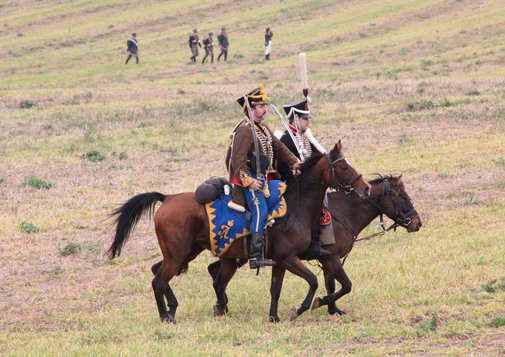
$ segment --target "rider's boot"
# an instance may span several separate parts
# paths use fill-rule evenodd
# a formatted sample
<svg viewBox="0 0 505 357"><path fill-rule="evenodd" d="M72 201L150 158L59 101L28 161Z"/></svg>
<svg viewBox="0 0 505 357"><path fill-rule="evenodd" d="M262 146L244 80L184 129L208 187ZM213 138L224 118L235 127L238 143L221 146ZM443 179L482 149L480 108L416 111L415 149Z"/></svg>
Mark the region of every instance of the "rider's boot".
<svg viewBox="0 0 505 357"><path fill-rule="evenodd" d="M250 268L253 269L259 268L265 266L271 266L275 265L275 262L269 259L264 258L263 249L263 235L260 233L253 233L251 239L251 245L249 263Z"/></svg>

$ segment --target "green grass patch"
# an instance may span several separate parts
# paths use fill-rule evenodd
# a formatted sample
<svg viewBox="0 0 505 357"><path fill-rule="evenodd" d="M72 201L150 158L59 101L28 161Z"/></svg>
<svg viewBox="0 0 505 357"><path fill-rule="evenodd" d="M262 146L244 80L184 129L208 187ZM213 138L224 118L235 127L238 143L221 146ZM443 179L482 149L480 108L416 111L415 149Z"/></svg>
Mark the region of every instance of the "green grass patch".
<svg viewBox="0 0 505 357"><path fill-rule="evenodd" d="M80 244L73 242L71 242L64 247L59 250L59 254L64 257L67 256L79 253L80 252L82 248Z"/></svg>
<svg viewBox="0 0 505 357"><path fill-rule="evenodd" d="M501 327L505 326L505 316L501 317L496 317L491 320L488 324L489 326L494 327Z"/></svg>
<svg viewBox="0 0 505 357"><path fill-rule="evenodd" d="M37 189L46 189L46 190L50 189L54 186L52 182L45 180L32 176L28 176L27 178L26 176L23 182L23 185L27 187L31 187Z"/></svg>
<svg viewBox="0 0 505 357"><path fill-rule="evenodd" d="M21 232L31 234L40 232L40 228L36 227L35 225L30 222L26 221L22 221L20 224L19 229Z"/></svg>
<svg viewBox="0 0 505 357"><path fill-rule="evenodd" d="M100 151L96 150L91 150L82 155L81 158L87 161L93 162L97 162L104 161L106 158L104 154Z"/></svg>

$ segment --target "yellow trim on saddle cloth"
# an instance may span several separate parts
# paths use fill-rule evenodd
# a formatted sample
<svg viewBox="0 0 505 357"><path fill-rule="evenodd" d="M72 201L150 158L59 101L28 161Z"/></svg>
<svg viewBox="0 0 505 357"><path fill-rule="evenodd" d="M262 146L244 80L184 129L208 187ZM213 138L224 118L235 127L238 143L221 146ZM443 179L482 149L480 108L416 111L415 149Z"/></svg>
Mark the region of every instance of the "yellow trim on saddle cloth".
<svg viewBox="0 0 505 357"><path fill-rule="evenodd" d="M214 256L221 256L227 252L233 242L238 239L250 234L250 231L248 229L244 228L243 232L237 235L231 243L225 245L221 250L219 255L216 254L217 242L216 237L218 236L213 232L216 227L213 223L213 219L217 216L213 213L217 210L211 206L215 202L213 201L205 204L208 217L209 225L209 232L211 248L211 251ZM226 225L221 225L221 231L227 231L233 226L234 222L233 220L229 220Z"/></svg>

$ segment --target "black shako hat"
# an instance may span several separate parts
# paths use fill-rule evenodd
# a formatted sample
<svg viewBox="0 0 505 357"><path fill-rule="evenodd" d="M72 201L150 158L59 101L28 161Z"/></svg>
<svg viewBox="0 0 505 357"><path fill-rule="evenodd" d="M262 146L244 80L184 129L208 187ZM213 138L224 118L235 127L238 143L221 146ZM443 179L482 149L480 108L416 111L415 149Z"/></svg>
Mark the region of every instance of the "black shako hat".
<svg viewBox="0 0 505 357"><path fill-rule="evenodd" d="M310 113L308 106L308 102L306 98L304 100L298 103L294 104L283 105L283 108L289 120L290 119L294 118L294 113L296 113L299 118L308 119L312 119L313 117Z"/></svg>
<svg viewBox="0 0 505 357"><path fill-rule="evenodd" d="M262 105L269 104L270 100L263 89L263 85L259 84L257 88L254 89L245 95L247 98L250 106L258 105ZM243 95L237 99L238 104L242 107L242 108L244 112L248 109L247 108Z"/></svg>

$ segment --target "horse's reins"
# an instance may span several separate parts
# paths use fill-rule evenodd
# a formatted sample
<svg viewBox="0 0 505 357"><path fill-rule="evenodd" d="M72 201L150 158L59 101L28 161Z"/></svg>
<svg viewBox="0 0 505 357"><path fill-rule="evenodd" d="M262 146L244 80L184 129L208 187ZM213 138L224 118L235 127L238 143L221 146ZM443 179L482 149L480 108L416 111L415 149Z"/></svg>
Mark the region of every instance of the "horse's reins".
<svg viewBox="0 0 505 357"><path fill-rule="evenodd" d="M369 240L377 236L381 236L385 235L388 231L392 230L396 231L396 228L400 226L406 227L411 223L411 219L405 216L411 213L414 210L411 210L405 214L401 214L406 218L397 218L399 217L390 218L395 222L387 228L385 227L384 222L383 216L385 212L383 208L377 204L368 197L364 197L363 199L369 203L373 206L379 211L380 221L382 231L366 236L362 238L358 238L356 234L345 224L329 211L332 218L342 225L345 229L349 231L353 236L352 245L353 246L355 242L366 240ZM390 188L388 179L383 179L383 187L381 193L381 201L383 204L386 195L390 193ZM344 264L350 252L343 257L342 266ZM399 213L395 210L395 214L399 216ZM349 194L356 191L352 190Z"/></svg>

